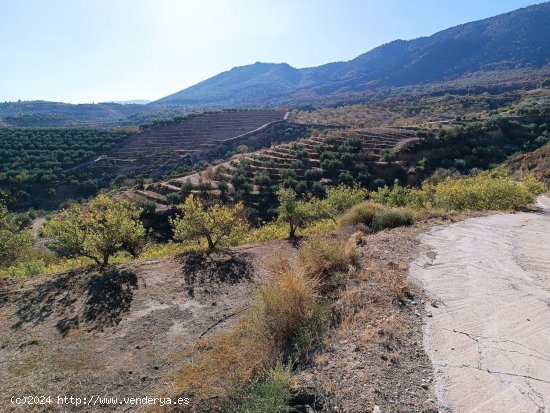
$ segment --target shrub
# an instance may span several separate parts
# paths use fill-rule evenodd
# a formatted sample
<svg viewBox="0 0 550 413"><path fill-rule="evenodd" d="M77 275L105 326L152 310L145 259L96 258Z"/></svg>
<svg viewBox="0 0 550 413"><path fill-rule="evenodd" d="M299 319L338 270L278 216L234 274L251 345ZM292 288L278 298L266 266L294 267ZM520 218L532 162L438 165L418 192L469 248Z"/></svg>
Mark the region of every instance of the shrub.
<svg viewBox="0 0 550 413"><path fill-rule="evenodd" d="M408 204L409 200L410 193L410 189L403 187L399 185L399 181L396 179L392 187L390 188L386 185L377 189L377 191L371 193L369 198L376 202L381 203L392 206L404 206Z"/></svg>
<svg viewBox="0 0 550 413"><path fill-rule="evenodd" d="M266 188L270 186L271 184L271 179L268 173L264 172L261 172L255 176L254 181L255 185L256 185L261 188Z"/></svg>
<svg viewBox="0 0 550 413"><path fill-rule="evenodd" d="M319 206L321 211L320 215L324 217L336 220L336 218L354 205L358 204L366 198L367 192L363 189L359 187L351 187L343 185L338 185L340 186L328 188L326 192L326 197Z"/></svg>
<svg viewBox="0 0 550 413"><path fill-rule="evenodd" d="M240 393L234 401L223 410L228 413L279 413L285 411L291 396L290 391L290 386L292 382L292 373L290 368L279 364L266 375L263 379L256 382L249 386Z"/></svg>
<svg viewBox="0 0 550 413"><path fill-rule="evenodd" d="M372 227L375 231L407 225L411 225L414 221L414 214L410 210L402 208L391 208L387 209L384 209L377 213L372 222Z"/></svg>
<svg viewBox="0 0 550 413"><path fill-rule="evenodd" d="M315 196L321 198L325 196L327 187L319 182L315 182L312 187L312 191L314 195Z"/></svg>
<svg viewBox="0 0 550 413"><path fill-rule="evenodd" d="M166 195L167 202L172 205L175 205L180 203L183 201L183 197L181 193L168 193L170 194Z"/></svg>
<svg viewBox="0 0 550 413"><path fill-rule="evenodd" d="M238 146L236 151L240 154L243 154L249 151L249 150L248 146L243 144Z"/></svg>
<svg viewBox="0 0 550 413"><path fill-rule="evenodd" d="M46 264L44 260L40 259L32 259L19 263L18 265L7 267L9 268L0 271L0 277L6 276L15 277L22 277L36 275L40 274L44 272L46 268Z"/></svg>
<svg viewBox="0 0 550 413"><path fill-rule="evenodd" d="M344 213L338 220L338 226L343 227L353 225L362 224L370 226L376 214L380 212L385 207L382 205L371 201L367 201L360 204L354 206Z"/></svg>
<svg viewBox="0 0 550 413"><path fill-rule="evenodd" d="M0 268L9 266L14 263L19 259L25 257L33 242L32 233L27 229L22 229L20 224L17 221L16 215L10 213L4 205L0 202Z"/></svg>
<svg viewBox="0 0 550 413"><path fill-rule="evenodd" d="M299 258L300 266L303 270L306 277L314 280L317 287L321 292L327 292L333 289L339 285L344 275L348 273L350 269L358 266L358 253L355 247L342 242L336 239L322 238L314 238L303 245L299 252Z"/></svg>
<svg viewBox="0 0 550 413"><path fill-rule="evenodd" d="M423 193L415 195L419 197L424 196L426 202L430 202L433 206L459 210L502 210L517 209L533 202L537 196L545 190L544 185L532 177L528 177L518 182L513 181L505 174L497 175L499 173L486 171L472 177L456 179L448 178L434 186L427 185L422 188Z"/></svg>
<svg viewBox="0 0 550 413"><path fill-rule="evenodd" d="M312 168L314 169L310 169L305 172L304 177L307 181L318 181L322 178L323 174L323 170L318 168Z"/></svg>

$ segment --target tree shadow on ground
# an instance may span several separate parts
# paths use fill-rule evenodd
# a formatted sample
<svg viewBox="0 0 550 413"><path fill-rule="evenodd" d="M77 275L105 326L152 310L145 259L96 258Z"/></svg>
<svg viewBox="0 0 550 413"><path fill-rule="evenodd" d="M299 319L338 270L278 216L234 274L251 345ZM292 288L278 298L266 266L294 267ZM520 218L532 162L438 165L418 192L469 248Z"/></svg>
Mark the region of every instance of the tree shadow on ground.
<svg viewBox="0 0 550 413"><path fill-rule="evenodd" d="M135 273L128 271L122 271L112 268L101 272L98 276L92 278L87 290L87 298L84 306L83 317L83 321L93 326L92 330L102 330L106 327L117 325L120 322L122 314L129 311L130 306L133 299L134 290L138 288L137 277Z"/></svg>
<svg viewBox="0 0 550 413"><path fill-rule="evenodd" d="M96 272L92 271L68 274L41 284L31 290L20 294L17 301L16 315L19 319L11 328L18 329L28 324L35 326L54 316L61 317L56 324L57 329L64 337L72 329L85 324L87 331L103 331L106 327L116 326L121 320L123 314L129 311L134 295L134 290L138 288L137 274L127 270L121 270L111 267Z"/></svg>
<svg viewBox="0 0 550 413"><path fill-rule="evenodd" d="M214 284L236 284L245 281L250 281L253 277L253 267L250 259L249 254L232 251L222 251L211 253L195 253L189 254L184 257L182 271L187 287L188 294L194 298L196 287L203 287Z"/></svg>
<svg viewBox="0 0 550 413"><path fill-rule="evenodd" d="M17 304L16 316L20 319L16 323L11 326L16 330L26 324L37 325L43 322L51 316L59 309L63 309L64 312L73 310L79 294L79 288L75 288L77 274L72 272L54 279L49 280L36 286L29 291L16 292L13 299Z"/></svg>

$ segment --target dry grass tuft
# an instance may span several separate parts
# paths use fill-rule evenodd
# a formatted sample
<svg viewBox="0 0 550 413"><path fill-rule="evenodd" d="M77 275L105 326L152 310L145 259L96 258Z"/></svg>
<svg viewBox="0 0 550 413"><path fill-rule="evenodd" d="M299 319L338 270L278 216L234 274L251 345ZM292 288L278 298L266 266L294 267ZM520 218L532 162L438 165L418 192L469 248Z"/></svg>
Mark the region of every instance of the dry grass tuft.
<svg viewBox="0 0 550 413"><path fill-rule="evenodd" d="M299 259L300 267L304 272L305 276L315 281L320 292L325 293L333 290L342 284L345 276L354 271L359 265L359 255L356 246L351 242L343 242L340 240L323 237L312 239L303 245L299 253Z"/></svg>
<svg viewBox="0 0 550 413"><path fill-rule="evenodd" d="M377 213L372 222L372 227L374 231L379 231L385 229L395 228L401 226L412 225L414 221L415 215L413 211L407 208L387 208Z"/></svg>
<svg viewBox="0 0 550 413"><path fill-rule="evenodd" d="M352 226L360 224L367 226L370 226L376 215L386 207L381 204L370 201L367 201L354 206L344 213L338 220L338 225L340 228L348 226Z"/></svg>
<svg viewBox="0 0 550 413"><path fill-rule="evenodd" d="M175 385L177 394L184 394L193 399L194 406L200 406L197 412L206 412L219 411L223 405L254 383L258 377L263 376L281 362L292 363L307 358L327 326L327 310L320 302L316 290L315 281L291 266L285 257L280 256L270 265L273 276L272 280L260 289L257 300L234 330L198 342L197 346L187 353L188 362L179 372Z"/></svg>
<svg viewBox="0 0 550 413"><path fill-rule="evenodd" d="M284 357L288 356L307 323L313 320L318 298L315 289L314 281L305 277L302 273L293 269L287 269L277 275L273 283L267 285L260 290L258 302L251 312L252 324L257 334L269 337L273 348L279 355Z"/></svg>

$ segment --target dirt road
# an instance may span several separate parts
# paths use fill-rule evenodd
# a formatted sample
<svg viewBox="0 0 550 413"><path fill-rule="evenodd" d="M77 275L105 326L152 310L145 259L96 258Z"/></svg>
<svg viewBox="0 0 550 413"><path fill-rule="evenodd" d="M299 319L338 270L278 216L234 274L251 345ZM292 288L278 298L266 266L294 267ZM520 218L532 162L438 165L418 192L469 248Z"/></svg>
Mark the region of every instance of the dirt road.
<svg viewBox="0 0 550 413"><path fill-rule="evenodd" d="M431 247L432 251L416 260L410 268L410 275L422 285L432 299L426 302L428 314L424 328L424 346L434 366L436 391L441 412L468 413L550 412L550 199L542 196L539 202L541 212L498 215L471 219L444 227L437 227L421 237L421 241Z"/></svg>

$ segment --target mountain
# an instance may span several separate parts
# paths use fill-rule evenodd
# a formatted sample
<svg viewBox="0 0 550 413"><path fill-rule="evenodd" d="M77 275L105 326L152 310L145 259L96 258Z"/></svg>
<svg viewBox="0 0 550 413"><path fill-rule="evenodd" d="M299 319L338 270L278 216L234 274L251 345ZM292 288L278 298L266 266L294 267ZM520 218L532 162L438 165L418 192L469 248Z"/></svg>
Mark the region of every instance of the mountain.
<svg viewBox="0 0 550 413"><path fill-rule="evenodd" d="M181 91L160 99L155 103L206 106L228 106L251 105L365 92L383 87L403 86L450 80L474 73L522 69L539 69L550 63L550 31L547 26L550 21L550 1L475 22L463 24L437 33L431 36L408 40L397 40L378 47L350 61L331 63L316 67L297 69L285 63L256 63L251 65L236 67Z"/></svg>
<svg viewBox="0 0 550 413"><path fill-rule="evenodd" d="M107 102L109 103L113 103L125 105L130 104L142 105L147 104L152 102L151 100L141 99L135 99L133 100L121 101L117 101Z"/></svg>

